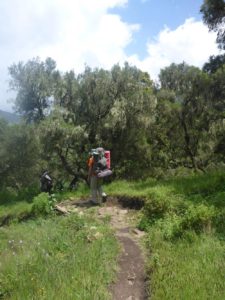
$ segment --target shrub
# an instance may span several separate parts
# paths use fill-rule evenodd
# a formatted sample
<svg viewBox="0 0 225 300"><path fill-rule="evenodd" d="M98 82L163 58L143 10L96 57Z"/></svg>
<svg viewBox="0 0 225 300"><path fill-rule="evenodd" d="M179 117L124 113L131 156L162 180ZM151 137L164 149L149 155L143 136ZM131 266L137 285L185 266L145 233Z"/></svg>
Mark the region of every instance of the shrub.
<svg viewBox="0 0 225 300"><path fill-rule="evenodd" d="M49 195L46 193L41 193L33 199L33 203L31 211L34 216L38 216L43 215L45 216L52 212L52 209L51 202L49 199Z"/></svg>
<svg viewBox="0 0 225 300"><path fill-rule="evenodd" d="M39 194L40 190L39 186L36 184L32 184L34 185L31 185L25 188L21 189L18 193L17 198L19 201L21 200L25 201L24 200L28 202L31 202L34 197Z"/></svg>
<svg viewBox="0 0 225 300"><path fill-rule="evenodd" d="M171 240L178 237L182 236L183 232L182 223L182 217L177 215L174 213L168 213L164 218L157 221L157 224L161 230L163 237L167 240Z"/></svg>
<svg viewBox="0 0 225 300"><path fill-rule="evenodd" d="M204 231L210 231L213 219L216 215L216 210L215 208L211 206L207 206L203 204L198 205L194 205L190 204L184 216L183 223L183 228L186 229L193 229L197 232Z"/></svg>
<svg viewBox="0 0 225 300"><path fill-rule="evenodd" d="M166 213L170 211L174 205L173 203L173 199L171 197L171 191L168 187L162 186L158 187L160 188L155 189L153 188L148 194L148 200L147 200L144 208L144 212L147 218L151 220L153 222L158 219L163 217Z"/></svg>
<svg viewBox="0 0 225 300"><path fill-rule="evenodd" d="M15 189L11 188L3 188L0 192L0 205L7 204L11 203L16 201L17 197L17 193Z"/></svg>
<svg viewBox="0 0 225 300"><path fill-rule="evenodd" d="M147 216L143 214L137 226L139 228L137 229L143 230L147 230L148 228L151 224L151 220L146 217Z"/></svg>

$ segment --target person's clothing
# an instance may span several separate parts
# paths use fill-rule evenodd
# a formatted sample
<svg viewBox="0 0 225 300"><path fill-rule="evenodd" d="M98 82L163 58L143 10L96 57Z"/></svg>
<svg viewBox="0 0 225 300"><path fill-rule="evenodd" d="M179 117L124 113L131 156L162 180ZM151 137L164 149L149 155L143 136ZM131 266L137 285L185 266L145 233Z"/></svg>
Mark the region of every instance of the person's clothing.
<svg viewBox="0 0 225 300"><path fill-rule="evenodd" d="M97 178L97 174L98 170L97 171L97 166L95 163L94 157L93 156L88 160L89 174L90 184L92 201L95 203L101 203L106 199L106 195L103 191L102 186L102 179Z"/></svg>
<svg viewBox="0 0 225 300"><path fill-rule="evenodd" d="M41 177L40 179L41 189L42 192L46 192L50 193L53 186L52 182L52 178L49 176L48 172L44 172Z"/></svg>
<svg viewBox="0 0 225 300"><path fill-rule="evenodd" d="M89 176L95 175L94 172L93 168L94 162L94 157L93 156L89 158L88 163L89 172Z"/></svg>
<svg viewBox="0 0 225 300"><path fill-rule="evenodd" d="M93 175L92 175L90 180L91 196L91 200L95 203L101 203L102 201L102 196L103 192L102 187L102 180L97 178L97 176Z"/></svg>

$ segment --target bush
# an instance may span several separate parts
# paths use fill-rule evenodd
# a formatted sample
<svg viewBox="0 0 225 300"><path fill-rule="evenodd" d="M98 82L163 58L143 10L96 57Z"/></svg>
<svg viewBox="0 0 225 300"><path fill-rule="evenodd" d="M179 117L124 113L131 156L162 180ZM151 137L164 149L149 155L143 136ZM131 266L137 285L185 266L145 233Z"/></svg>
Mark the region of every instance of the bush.
<svg viewBox="0 0 225 300"><path fill-rule="evenodd" d="M35 184L31 185L27 187L22 189L18 192L18 196L17 197L19 201L21 200L29 202L32 202L32 199L39 194L40 190L40 188L38 184Z"/></svg>
<svg viewBox="0 0 225 300"><path fill-rule="evenodd" d="M167 199L160 199L156 197L152 197L152 198L146 201L146 204L144 209L147 216L147 217L153 221L157 219L162 218L169 208L169 203L165 200Z"/></svg>
<svg viewBox="0 0 225 300"><path fill-rule="evenodd" d="M213 207L207 206L203 204L202 204L194 206L195 205L189 205L189 206L184 216L183 223L183 228L186 229L193 229L197 232L206 231L211 231L211 227L213 219L216 215L217 213L215 208Z"/></svg>
<svg viewBox="0 0 225 300"><path fill-rule="evenodd" d="M169 187L164 186L160 186L157 188L153 188L148 194L148 198L146 201L144 209L144 213L148 219L149 219L153 222L158 219L163 218L164 215L168 212L172 210L176 207L174 201L177 202L176 199L172 199L171 195L175 196L170 192L172 192Z"/></svg>
<svg viewBox="0 0 225 300"><path fill-rule="evenodd" d="M42 215L45 216L51 213L52 211L51 200L50 202L49 195L46 193L41 193L33 199L33 203L32 207L31 212L34 216L38 216Z"/></svg>
<svg viewBox="0 0 225 300"><path fill-rule="evenodd" d="M0 205L12 203L16 201L17 199L17 193L15 189L11 188L7 187L9 188L5 188L0 191Z"/></svg>
<svg viewBox="0 0 225 300"><path fill-rule="evenodd" d="M161 219L157 221L157 224L159 228L160 228L164 239L169 240L171 240L175 238L181 237L183 233L182 222L182 217L177 215L174 213L169 213L171 214L167 214L164 219Z"/></svg>

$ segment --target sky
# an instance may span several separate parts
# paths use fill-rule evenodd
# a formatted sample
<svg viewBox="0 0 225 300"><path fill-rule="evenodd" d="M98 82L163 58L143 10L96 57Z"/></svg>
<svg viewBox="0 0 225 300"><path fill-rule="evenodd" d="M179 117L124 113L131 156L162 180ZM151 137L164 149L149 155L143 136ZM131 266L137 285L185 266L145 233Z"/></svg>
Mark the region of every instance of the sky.
<svg viewBox="0 0 225 300"><path fill-rule="evenodd" d="M216 33L209 31L202 21L202 16L199 11L204 0L0 0L0 110L12 111L12 100L16 95L9 91L9 80L8 67L21 61L25 63L29 60L39 56L42 61L49 57L56 61L58 69L63 72L74 70L76 74L82 73L86 64L92 68L99 67L109 69L118 62L121 66L126 61L149 73L151 78L157 82L159 71L172 63L179 63L184 62L201 68L211 55L221 54L216 44Z"/></svg>

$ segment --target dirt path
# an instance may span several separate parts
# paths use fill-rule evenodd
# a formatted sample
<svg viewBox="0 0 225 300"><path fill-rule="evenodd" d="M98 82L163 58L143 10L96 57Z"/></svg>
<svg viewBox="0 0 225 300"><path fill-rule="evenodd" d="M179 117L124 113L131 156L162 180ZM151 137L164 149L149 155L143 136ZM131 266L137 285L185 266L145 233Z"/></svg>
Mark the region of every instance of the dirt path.
<svg viewBox="0 0 225 300"><path fill-rule="evenodd" d="M140 231L131 226L129 219L130 214L130 210L126 208L123 208L121 204L114 198L107 201L103 206L98 208L98 212L99 218L110 216L110 223L112 227L115 231L115 234L119 241L121 245L121 253L118 260L118 265L119 269L115 283L110 286L110 291L112 295L112 300L146 300L147 298L145 278L144 262L144 258L139 242L140 238L143 236L143 232ZM88 201L84 206L88 207ZM80 202L80 206L85 202Z"/></svg>
<svg viewBox="0 0 225 300"><path fill-rule="evenodd" d="M111 219L110 223L115 230L116 235L121 245L122 250L118 262L119 266L119 270L116 281L110 288L112 295L112 300L140 300L147 299L145 285L144 260L142 252L140 247L138 244L138 239L144 234L136 229L131 229L128 219L129 211L119 206L110 205L99 208L99 215L102 216L110 215Z"/></svg>

